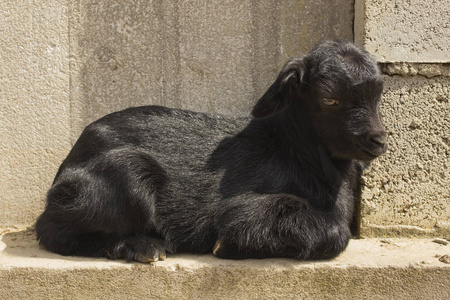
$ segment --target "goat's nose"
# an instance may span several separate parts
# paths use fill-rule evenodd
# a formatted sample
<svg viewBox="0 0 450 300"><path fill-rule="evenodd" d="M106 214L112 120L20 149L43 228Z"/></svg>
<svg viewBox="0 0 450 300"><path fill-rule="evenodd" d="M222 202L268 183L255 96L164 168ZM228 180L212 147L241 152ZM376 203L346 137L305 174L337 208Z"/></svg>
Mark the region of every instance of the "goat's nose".
<svg viewBox="0 0 450 300"><path fill-rule="evenodd" d="M384 148L386 144L387 140L387 135L385 131L384 131L374 134L370 137L370 141L375 145L380 146L378 147Z"/></svg>

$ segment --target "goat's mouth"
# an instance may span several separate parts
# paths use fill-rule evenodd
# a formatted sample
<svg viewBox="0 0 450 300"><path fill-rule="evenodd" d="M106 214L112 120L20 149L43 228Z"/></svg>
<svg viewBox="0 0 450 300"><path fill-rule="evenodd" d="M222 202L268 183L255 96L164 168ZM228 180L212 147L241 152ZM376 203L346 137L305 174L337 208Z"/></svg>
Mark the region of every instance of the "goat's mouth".
<svg viewBox="0 0 450 300"><path fill-rule="evenodd" d="M371 161L377 158L382 155L387 151L387 147L380 148L374 149L367 148L365 147L357 146L351 150L350 151L338 153L333 153L333 156L337 158L350 159L354 159L364 161Z"/></svg>
<svg viewBox="0 0 450 300"><path fill-rule="evenodd" d="M386 145L382 145L384 146L381 146L373 148L360 148L360 149L364 156L363 160L372 160L384 154L387 150L387 146Z"/></svg>
<svg viewBox="0 0 450 300"><path fill-rule="evenodd" d="M354 138L356 139L346 140L342 139L338 145L340 147L333 147L333 145L327 144L331 147L328 148L332 157L344 159L354 159L364 161L371 161L377 158L387 152L388 147L386 143L377 142L371 141L366 138Z"/></svg>
<svg viewBox="0 0 450 300"><path fill-rule="evenodd" d="M372 133L360 136L353 140L354 144L353 144L357 150L357 154L355 158L368 161L372 160L382 155L387 152L387 137L384 131L380 133Z"/></svg>
<svg viewBox="0 0 450 300"><path fill-rule="evenodd" d="M371 159L374 159L381 155L382 153L380 154L374 153L368 150L364 149L362 149L362 151L364 154L365 155Z"/></svg>

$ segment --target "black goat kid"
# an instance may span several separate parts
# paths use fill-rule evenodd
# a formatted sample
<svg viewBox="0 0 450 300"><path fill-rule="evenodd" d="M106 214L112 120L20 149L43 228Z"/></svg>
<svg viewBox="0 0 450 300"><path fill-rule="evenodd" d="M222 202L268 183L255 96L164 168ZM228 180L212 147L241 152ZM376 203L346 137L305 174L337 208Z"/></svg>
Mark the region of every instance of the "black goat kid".
<svg viewBox="0 0 450 300"><path fill-rule="evenodd" d="M49 191L45 210L36 222L37 238L46 249L64 255L99 256L147 262L165 258L166 252L212 253L221 258L247 258L288 257L300 259L326 259L336 257L348 244L355 197L362 169L368 162L386 151L386 134L379 118L379 103L382 90L382 79L375 62L366 52L347 42L329 41L318 44L308 55L288 61L273 84L254 107L251 118L226 117L153 106L132 108L107 115L86 128L61 166Z"/></svg>

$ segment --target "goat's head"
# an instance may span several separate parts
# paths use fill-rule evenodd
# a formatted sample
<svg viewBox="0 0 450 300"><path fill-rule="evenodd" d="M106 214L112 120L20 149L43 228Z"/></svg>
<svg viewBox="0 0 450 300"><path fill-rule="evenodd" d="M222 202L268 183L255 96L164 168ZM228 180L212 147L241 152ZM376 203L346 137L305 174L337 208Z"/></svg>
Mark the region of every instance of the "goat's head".
<svg viewBox="0 0 450 300"><path fill-rule="evenodd" d="M371 160L387 151L386 133L379 116L379 106L383 85L381 75L374 59L365 51L348 42L335 40L323 42L318 45L306 56L292 59L286 63L276 80L254 107L252 114L255 118L264 118L279 112L292 115L294 122L309 122L316 137L325 147L333 157L347 159ZM309 118L304 121L305 112Z"/></svg>

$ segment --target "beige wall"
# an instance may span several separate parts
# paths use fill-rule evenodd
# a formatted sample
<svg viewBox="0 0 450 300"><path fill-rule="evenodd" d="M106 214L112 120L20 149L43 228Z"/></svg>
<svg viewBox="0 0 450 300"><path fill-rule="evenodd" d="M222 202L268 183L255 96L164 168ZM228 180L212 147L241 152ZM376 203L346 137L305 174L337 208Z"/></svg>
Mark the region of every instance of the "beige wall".
<svg viewBox="0 0 450 300"><path fill-rule="evenodd" d="M448 225L450 213L450 163L449 159L450 141L450 125L449 78L440 76L429 79L422 76L405 76L384 76L385 88L382 107L383 121L389 133L389 152L375 161L366 173L364 178L365 186L362 193L362 203L363 235L370 235L382 233L387 235L389 230L397 229L391 234L397 234L399 229L401 234L425 233L416 228L398 226L396 229L393 225L400 225L417 226L421 228L430 230L430 234L441 235L445 232L450 233ZM388 226L381 229L378 225Z"/></svg>
<svg viewBox="0 0 450 300"><path fill-rule="evenodd" d="M380 62L450 62L450 45L449 41L450 33L450 6L448 0L355 0L355 42L360 45L364 45Z"/></svg>
<svg viewBox="0 0 450 300"><path fill-rule="evenodd" d="M248 0L222 1L187 1L165 0L161 1L115 1L84 1L70 6L71 51L75 58L72 62L71 77L74 89L70 95L74 106L73 119L74 128L73 137L77 137L86 124L109 112L135 105L155 104L206 112L247 115L256 99L266 90L288 57L296 56L307 52L320 40L337 37L352 41L353 6L350 0L329 1L315 0L285 2ZM328 10L318 9L327 5Z"/></svg>
<svg viewBox="0 0 450 300"><path fill-rule="evenodd" d="M355 39L383 62L405 61L405 65L386 65L384 102L382 109L385 124L389 131L389 152L366 172L362 200L363 235L385 234L402 226L413 232L426 228L433 229L432 234L448 232L450 197L448 192L449 180L449 79L448 64L437 65L432 63L449 61L448 8L444 0L422 1L356 1L355 11L351 0L327 1L310 0L285 2L269 1L197 1L193 2L169 0L155 1L7 1L0 2L0 205L0 226L32 223L43 208L45 193L52 181L58 166L85 125L107 113L130 106L154 104L218 113L247 115L254 101L268 88L286 58L308 52L317 41L336 37L353 40L353 16L355 12ZM428 62L433 64L410 64Z"/></svg>
<svg viewBox="0 0 450 300"><path fill-rule="evenodd" d="M0 8L0 214L0 225L31 224L43 206L43 197L53 178L59 164L70 148L69 134L70 130L69 71L69 45L68 8L65 1L0 1Z"/></svg>
<svg viewBox="0 0 450 300"><path fill-rule="evenodd" d="M43 209L45 193L51 183L59 165L86 124L109 112L131 106L152 104L228 114L248 114L252 104L264 91L275 77L280 67L288 57L305 53L319 40L336 37L352 40L352 3L348 0L341 0L332 2L311 0L293 4L270 1L153 1L7 1L0 2L0 75L1 115L0 137L0 226L19 224L31 224ZM318 9L328 3L328 10Z"/></svg>
<svg viewBox="0 0 450 300"><path fill-rule="evenodd" d="M385 124L389 133L389 152L375 162L365 174L362 196L362 236L383 235L433 235L450 236L450 164L449 160L450 114L449 92L448 88L450 80L450 43L449 39L450 9L447 0L407 0L387 1L355 0L355 42L363 46L378 59L385 74L385 89L382 108Z"/></svg>

